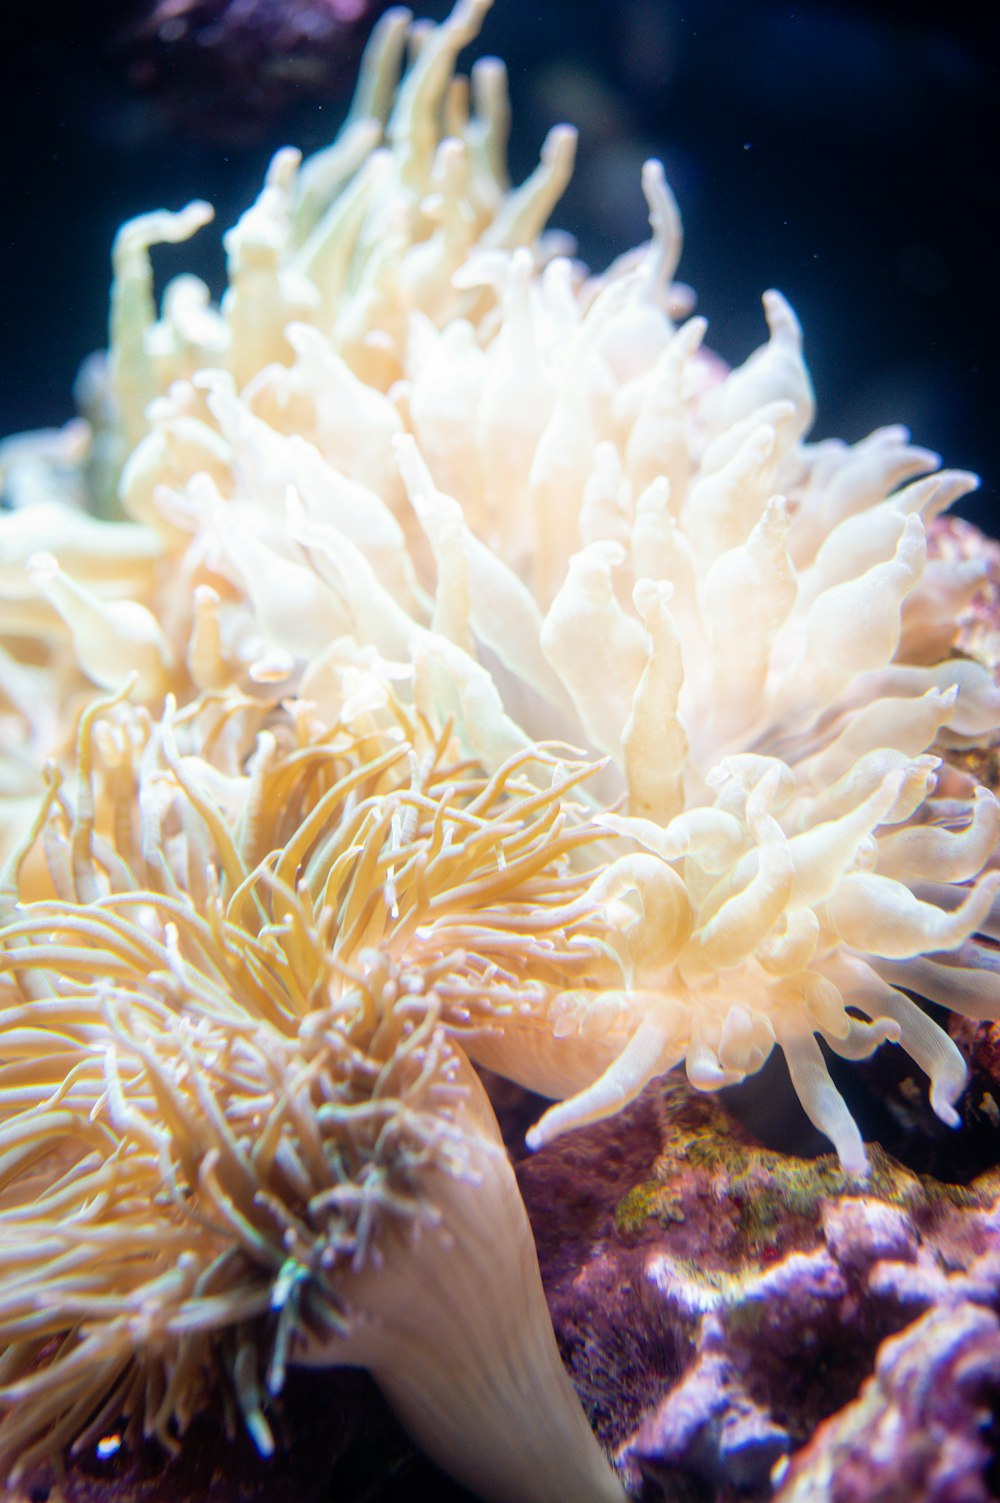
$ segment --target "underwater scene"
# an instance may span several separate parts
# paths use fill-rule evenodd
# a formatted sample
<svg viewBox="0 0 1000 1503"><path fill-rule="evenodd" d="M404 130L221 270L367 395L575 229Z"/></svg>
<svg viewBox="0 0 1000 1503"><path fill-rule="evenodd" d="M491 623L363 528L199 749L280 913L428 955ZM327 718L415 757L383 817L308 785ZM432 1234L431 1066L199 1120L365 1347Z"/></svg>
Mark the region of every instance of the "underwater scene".
<svg viewBox="0 0 1000 1503"><path fill-rule="evenodd" d="M980 1503L1000 1499L1000 541L996 271L987 228L998 212L995 19L848 0L434 0L413 11L374 0L35 0L0 19L8 210L0 262L0 1498L30 1503Z"/></svg>

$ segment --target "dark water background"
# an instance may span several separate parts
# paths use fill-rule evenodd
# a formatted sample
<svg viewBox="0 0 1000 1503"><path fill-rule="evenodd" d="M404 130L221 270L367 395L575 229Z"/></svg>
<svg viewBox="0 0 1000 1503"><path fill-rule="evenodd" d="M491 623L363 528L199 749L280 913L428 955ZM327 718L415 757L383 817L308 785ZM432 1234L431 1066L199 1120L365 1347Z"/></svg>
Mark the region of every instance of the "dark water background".
<svg viewBox="0 0 1000 1503"><path fill-rule="evenodd" d="M696 288L715 349L737 362L764 336L758 295L771 284L786 292L803 320L820 409L815 435L858 439L877 425L901 421L950 463L981 472L985 489L962 509L990 530L1000 534L1000 307L996 223L1000 216L1000 46L996 4L917 3L900 10L872 0L547 0L498 0L475 52L498 52L509 64L514 105L513 174L528 173L547 125L566 118L582 127L579 171L555 221L577 235L582 256L597 267L647 234L638 171L646 154L662 155L684 216L688 241L679 274ZM126 63L106 43L129 1L0 0L0 86L5 214L0 230L0 433L62 422L72 413L72 381L82 357L104 342L110 240L119 222L140 211L204 196L216 204L220 231L254 198L272 150L290 141L310 151L330 139L347 103L345 94L319 101L303 91L267 117L222 97L213 128L129 87ZM215 230L157 262L164 275L189 267L221 289L222 258ZM432 0L417 12L439 19L451 6Z"/></svg>

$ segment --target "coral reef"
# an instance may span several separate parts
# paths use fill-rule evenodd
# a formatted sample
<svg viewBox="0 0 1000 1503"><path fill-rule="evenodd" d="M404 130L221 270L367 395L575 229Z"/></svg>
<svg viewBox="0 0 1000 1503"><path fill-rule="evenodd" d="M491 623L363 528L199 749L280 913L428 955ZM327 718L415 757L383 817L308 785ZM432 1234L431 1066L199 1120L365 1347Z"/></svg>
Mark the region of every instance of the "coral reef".
<svg viewBox="0 0 1000 1503"><path fill-rule="evenodd" d="M217 306L197 277L179 275L154 299L153 249L184 242L212 218L204 202L131 220L115 238L109 354L89 371L84 422L6 445L1 459L15 511L0 519L0 771L4 784L0 951L0 1465L15 1479L64 1452L91 1458L110 1432L173 1452L221 1393L264 1458L273 1453L287 1366L366 1367L418 1444L486 1500L613 1502L627 1485L765 1494L787 1459L875 1368L874 1387L823 1434L846 1447L878 1405L914 1425L913 1349L948 1373L967 1347L972 1377L954 1400L966 1468L979 1467L974 1418L989 1391L998 1185L990 1168L962 1188L919 1177L865 1139L833 1073L895 1041L926 1077L936 1118L957 1131L968 1065L934 1007L982 1024L1000 1016L1000 805L986 783L1000 712L989 649L990 567L940 515L977 483L889 427L854 445L807 441L814 406L797 317L779 292L764 294L769 340L732 372L703 346L706 327L676 282L681 220L658 162L643 170L651 241L593 277L544 226L573 166L574 132L556 127L528 181L511 189L504 158L508 105L502 64L454 72L490 1L463 0L437 29L392 10L377 25L343 134L313 159L279 151L258 200L225 236L229 287ZM777 1044L800 1104L837 1156L813 1161L760 1146L709 1097L761 1072ZM519 1168L535 1242L477 1067L555 1101L526 1134L539 1156ZM992 1070L990 1034L967 1041L977 1072Z"/></svg>
<svg viewBox="0 0 1000 1503"><path fill-rule="evenodd" d="M349 95L367 34L390 0L107 0L83 13L74 0L40 0L34 5L10 4L2 19L2 40L15 64L11 79L25 66L42 80L45 66L64 66L73 86L80 88L78 73L96 74L84 96L97 116L112 96L121 107L119 123L141 121L147 142L169 128L182 138L195 138L235 148L267 140L276 118L304 100L321 107Z"/></svg>

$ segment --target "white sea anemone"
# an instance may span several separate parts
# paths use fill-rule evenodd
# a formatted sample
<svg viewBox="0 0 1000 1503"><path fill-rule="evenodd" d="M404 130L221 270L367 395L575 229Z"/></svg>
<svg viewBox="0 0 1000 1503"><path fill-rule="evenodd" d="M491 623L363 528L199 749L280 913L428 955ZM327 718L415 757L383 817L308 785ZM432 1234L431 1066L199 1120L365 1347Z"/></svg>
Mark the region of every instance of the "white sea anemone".
<svg viewBox="0 0 1000 1503"><path fill-rule="evenodd" d="M461 0L449 21L425 35L389 109L408 19L393 12L379 31L347 130L333 147L303 165L292 151L277 155L261 197L226 238L231 286L218 309L194 278L171 283L158 314L151 299L150 245L186 238L209 217L204 204L131 222L117 238L109 380L116 419L101 452L121 452L120 500L132 572L156 558L154 586L143 595L82 577L60 548L27 562L34 630L65 675L116 689L134 678L148 703L237 684L247 693L307 694L313 665L336 643L365 648L429 724L452 724L462 750L489 774L539 741L562 740L608 762L590 786L607 838L575 861L619 931L590 977L517 1009L498 991L494 1032L470 1047L482 1059L566 1102L547 1116L532 1141L609 1112L679 1060L705 1089L742 1079L780 1043L802 1102L853 1172L866 1165L860 1138L828 1076L816 1038L853 1057L896 1037L931 1077L932 1103L947 1122L964 1076L958 1053L908 993L989 1017L1000 1011L991 953L975 936L995 932L995 800L940 763L939 750L992 737L1000 723L1000 696L984 668L951 655L957 614L982 579L977 566L926 560L926 524L975 483L890 428L854 445L806 442L814 407L796 316L776 291L764 297L770 340L732 373L700 349L706 328L671 282L681 248L678 214L657 162L643 172L653 234L649 245L591 279L540 231L571 166L572 133L554 132L529 183L509 193L502 160L507 101L499 63L478 63L469 92L453 65L489 3Z"/></svg>

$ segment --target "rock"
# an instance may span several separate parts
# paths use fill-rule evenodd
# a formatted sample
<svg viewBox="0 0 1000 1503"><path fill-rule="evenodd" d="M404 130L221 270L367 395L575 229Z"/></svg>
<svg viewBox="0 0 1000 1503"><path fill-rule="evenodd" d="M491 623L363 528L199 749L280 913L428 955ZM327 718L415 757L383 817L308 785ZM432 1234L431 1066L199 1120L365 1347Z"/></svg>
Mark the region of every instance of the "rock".
<svg viewBox="0 0 1000 1503"><path fill-rule="evenodd" d="M955 1419L957 1437L949 1460L914 1472L910 1491L885 1492L886 1503L975 1503L990 1496L983 1472L990 1454L975 1419L1000 1362L1000 1343L991 1366L989 1337L1000 1305L1000 1172L989 1170L965 1187L918 1176L874 1146L869 1181L849 1181L829 1154L812 1160L762 1149L721 1104L671 1077L620 1117L555 1143L518 1167L521 1185L538 1237L543 1274L564 1358L602 1439L616 1457L628 1484L646 1499L766 1499L783 1473L781 1499L882 1497L876 1461L857 1491L785 1493L807 1466L818 1474L837 1448L865 1426L886 1426L897 1411L903 1450L929 1415ZM955 1397L921 1398L911 1379L924 1344L945 1385L961 1370L968 1341L970 1384ZM637 1147L659 1138L642 1171ZM621 1186L636 1166L641 1170L624 1194ZM892 1462L881 1462L892 1482Z"/></svg>
<svg viewBox="0 0 1000 1503"><path fill-rule="evenodd" d="M226 143L265 138L268 123L304 98L326 102L337 98L351 83L365 37L387 0L142 0L132 6L128 22L119 28L116 45L126 61L132 86L155 96L175 121L187 131Z"/></svg>
<svg viewBox="0 0 1000 1503"><path fill-rule="evenodd" d="M994 1311L963 1301L928 1312L880 1348L875 1371L855 1401L824 1424L789 1466L775 1496L775 1503L990 1503L1000 1485L997 1451L996 1415L1000 1401L1000 1324Z"/></svg>

